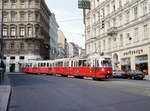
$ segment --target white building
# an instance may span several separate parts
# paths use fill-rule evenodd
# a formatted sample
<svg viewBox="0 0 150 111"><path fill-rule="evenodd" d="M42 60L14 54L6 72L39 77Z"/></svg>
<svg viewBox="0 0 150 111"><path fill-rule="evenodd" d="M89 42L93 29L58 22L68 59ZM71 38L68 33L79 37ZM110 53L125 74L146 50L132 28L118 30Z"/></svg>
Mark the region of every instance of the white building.
<svg viewBox="0 0 150 111"><path fill-rule="evenodd" d="M69 42L71 43L68 43L68 51L69 57L68 55L69 58L74 57L78 57L79 55L79 47L75 44L73 42Z"/></svg>
<svg viewBox="0 0 150 111"><path fill-rule="evenodd" d="M58 41L58 32L57 34L58 30L59 27L55 17L55 15L53 12L50 17L50 59L52 60L56 59L58 53L58 49L57 45Z"/></svg>
<svg viewBox="0 0 150 111"><path fill-rule="evenodd" d="M150 74L150 0L89 0L91 3L91 7L90 11L89 9L84 10L85 14L84 16L85 22L86 45L86 52L89 56L96 52L107 54L112 56L113 62L113 67L114 69L119 68L123 70L134 69L138 69L147 72L147 69Z"/></svg>
<svg viewBox="0 0 150 111"><path fill-rule="evenodd" d="M79 47L79 57L85 56L85 49L84 49L81 47Z"/></svg>

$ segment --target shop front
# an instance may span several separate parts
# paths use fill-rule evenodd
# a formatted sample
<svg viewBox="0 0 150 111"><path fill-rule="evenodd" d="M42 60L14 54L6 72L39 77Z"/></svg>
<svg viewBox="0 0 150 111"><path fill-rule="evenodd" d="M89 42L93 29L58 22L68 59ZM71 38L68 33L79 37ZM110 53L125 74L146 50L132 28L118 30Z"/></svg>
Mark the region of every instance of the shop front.
<svg viewBox="0 0 150 111"><path fill-rule="evenodd" d="M121 60L121 70L125 71L126 72L129 70L131 70L131 67L130 58L124 58L122 59Z"/></svg>
<svg viewBox="0 0 150 111"><path fill-rule="evenodd" d="M136 61L136 66L135 64L136 70L139 70L147 74L148 74L148 56L146 55L142 55L144 56L137 56L135 60L136 60L135 63Z"/></svg>
<svg viewBox="0 0 150 111"><path fill-rule="evenodd" d="M150 63L149 64L150 60L150 47L148 46L143 46L139 47L131 48L127 49L118 51L119 52L114 52L113 55L117 53L118 55L118 63L119 63L121 64L117 66L119 66L121 70L125 71L132 70L139 70L147 74L148 74L149 70L150 71L149 67ZM114 57L113 59L115 60Z"/></svg>

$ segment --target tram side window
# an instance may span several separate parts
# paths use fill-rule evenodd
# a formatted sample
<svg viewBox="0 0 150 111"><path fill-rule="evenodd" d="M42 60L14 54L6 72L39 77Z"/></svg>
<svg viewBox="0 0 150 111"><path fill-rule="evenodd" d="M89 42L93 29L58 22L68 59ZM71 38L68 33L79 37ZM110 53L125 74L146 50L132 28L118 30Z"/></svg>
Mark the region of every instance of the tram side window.
<svg viewBox="0 0 150 111"><path fill-rule="evenodd" d="M49 63L47 63L47 67L49 67Z"/></svg>
<svg viewBox="0 0 150 111"><path fill-rule="evenodd" d="M80 68L81 67L87 67L88 65L87 66L87 61L85 60L79 60L79 64L78 62Z"/></svg>
<svg viewBox="0 0 150 111"><path fill-rule="evenodd" d="M102 67L111 67L112 66L110 61L103 60L101 63L102 65Z"/></svg>
<svg viewBox="0 0 150 111"><path fill-rule="evenodd" d="M40 67L40 63L38 63L38 67Z"/></svg>
<svg viewBox="0 0 150 111"><path fill-rule="evenodd" d="M36 68L37 66L37 64L34 64L33 67Z"/></svg>
<svg viewBox="0 0 150 111"><path fill-rule="evenodd" d="M74 62L74 67L76 67L76 62Z"/></svg>
<svg viewBox="0 0 150 111"><path fill-rule="evenodd" d="M71 67L73 67L73 61L71 61Z"/></svg>
<svg viewBox="0 0 150 111"><path fill-rule="evenodd" d="M47 66L46 65L46 63L43 63L43 67Z"/></svg>
<svg viewBox="0 0 150 111"><path fill-rule="evenodd" d="M45 64L41 63L41 67L43 67L43 65Z"/></svg>
<svg viewBox="0 0 150 111"><path fill-rule="evenodd" d="M58 62L57 64L56 62L56 67L63 67L63 62Z"/></svg>
<svg viewBox="0 0 150 111"><path fill-rule="evenodd" d="M97 60L97 67L99 67L99 60Z"/></svg>
<svg viewBox="0 0 150 111"><path fill-rule="evenodd" d="M29 67L32 67L32 63L31 62Z"/></svg>

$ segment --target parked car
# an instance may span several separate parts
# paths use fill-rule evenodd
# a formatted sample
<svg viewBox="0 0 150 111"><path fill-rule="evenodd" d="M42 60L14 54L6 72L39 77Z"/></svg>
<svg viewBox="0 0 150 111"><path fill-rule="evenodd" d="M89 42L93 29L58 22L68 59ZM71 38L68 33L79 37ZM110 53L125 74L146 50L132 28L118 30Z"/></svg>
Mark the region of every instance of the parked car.
<svg viewBox="0 0 150 111"><path fill-rule="evenodd" d="M127 72L128 76L128 78L133 79L139 79L143 80L144 76L145 78L145 73L141 72L143 71L136 70L132 70Z"/></svg>
<svg viewBox="0 0 150 111"><path fill-rule="evenodd" d="M121 70L113 70L113 77L116 78L127 78L127 76L126 72L125 72Z"/></svg>

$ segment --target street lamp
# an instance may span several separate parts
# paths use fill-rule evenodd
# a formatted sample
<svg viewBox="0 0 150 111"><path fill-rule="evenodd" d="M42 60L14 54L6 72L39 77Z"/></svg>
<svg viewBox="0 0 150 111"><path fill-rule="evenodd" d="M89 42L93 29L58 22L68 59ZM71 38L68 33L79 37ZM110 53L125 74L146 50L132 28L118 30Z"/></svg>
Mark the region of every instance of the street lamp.
<svg viewBox="0 0 150 111"><path fill-rule="evenodd" d="M2 0L2 4L1 7L2 5L1 14L1 37L0 44L1 42L1 47L0 52L1 50L0 54L1 64L3 62L4 56L4 49L3 36L3 20L4 12L3 14L4 8L4 1Z"/></svg>

